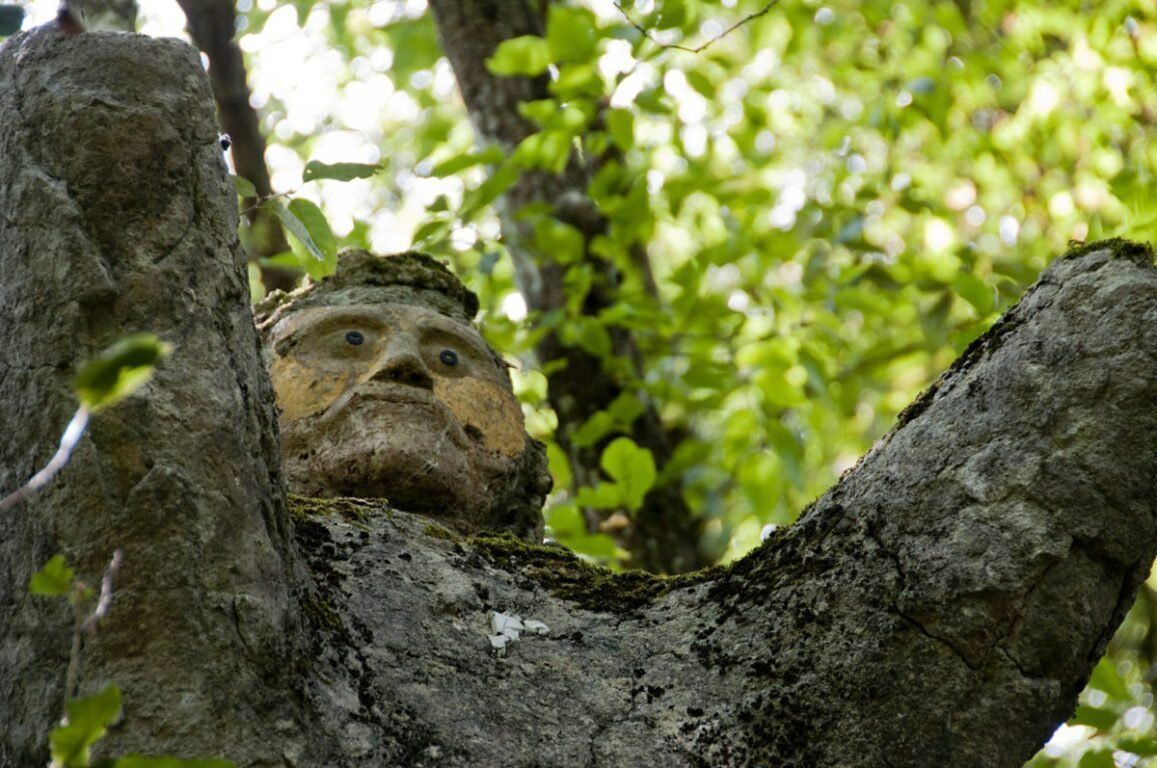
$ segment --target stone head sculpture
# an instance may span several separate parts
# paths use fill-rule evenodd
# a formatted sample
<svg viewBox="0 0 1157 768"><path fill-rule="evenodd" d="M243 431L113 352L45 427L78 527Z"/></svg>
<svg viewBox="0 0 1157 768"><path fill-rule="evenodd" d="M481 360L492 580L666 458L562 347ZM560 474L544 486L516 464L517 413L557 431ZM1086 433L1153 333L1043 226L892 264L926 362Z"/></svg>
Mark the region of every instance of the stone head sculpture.
<svg viewBox="0 0 1157 768"><path fill-rule="evenodd" d="M383 258L358 249L340 254L336 274L289 294L275 293L257 308L257 321L277 399L283 463L291 492L314 497L351 496L385 498L394 508L426 514L461 532L488 530L510 531L527 541L540 541L542 532L541 506L551 486L543 446L525 433L520 405L514 397L505 363L485 342L472 322L479 302L446 267L426 255L411 252Z"/></svg>

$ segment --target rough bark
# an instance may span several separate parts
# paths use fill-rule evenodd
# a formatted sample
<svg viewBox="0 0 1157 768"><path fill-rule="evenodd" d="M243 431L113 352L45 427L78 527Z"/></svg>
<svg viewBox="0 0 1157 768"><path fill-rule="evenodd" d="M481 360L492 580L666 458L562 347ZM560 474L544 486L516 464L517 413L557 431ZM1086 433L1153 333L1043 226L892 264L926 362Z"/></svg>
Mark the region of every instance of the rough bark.
<svg viewBox="0 0 1157 768"><path fill-rule="evenodd" d="M221 126L230 139L230 150L237 175L253 183L257 198L243 198L242 203L250 229L248 239L251 260L259 261L291 250L283 228L273 211L257 203L273 194L269 173L265 161L266 141L261 131L258 114L251 104L244 58L235 40L236 18L233 0L177 0L186 16L187 29L194 44L204 52L209 62L209 76ZM261 269L262 281L268 290L290 290L296 285L298 276L289 270L264 265Z"/></svg>
<svg viewBox="0 0 1157 768"><path fill-rule="evenodd" d="M550 97L546 78L496 77L484 65L501 41L523 35L542 35L542 15L526 0L433 0L431 4L445 52L451 63L480 141L497 144L510 151L537 129L519 113L518 104ZM518 286L530 309L541 314L566 310L565 267L534 248L531 225L517 214L529 204L549 204L554 216L581 231L588 245L595 236L606 233L609 224L586 194L592 169L574 160L561 175L540 171L524 173L499 202L504 240L515 263ZM576 486L595 486L603 476L598 461L609 438L589 447L575 447L570 436L599 411L605 409L629 386L594 355L564 343L554 331L545 334L534 350L541 363L565 362L565 366L548 372L548 399L558 418L557 441L569 457ZM632 565L658 572L686 571L705 566L714 560L699 548L701 522L688 507L677 479L654 488L635 515L626 540ZM677 442L660 421L656 407L643 395L646 408L633 425L629 437L651 451L660 470L670 459ZM614 267L588 251L584 260L594 268L595 280L583 304L582 314L593 316L615 304L619 277ZM611 327L614 355L638 369L642 356L629 330ZM644 254L637 254L647 282L650 278Z"/></svg>
<svg viewBox="0 0 1157 768"><path fill-rule="evenodd" d="M42 495L0 522L0 767L43 764L44 734L57 713L71 620L62 609L26 596L27 577L56 551L65 550L91 579L115 545L125 548L123 575L111 617L84 651L84 691L114 679L126 691L126 717L108 748L225 755L243 766L961 766L1019 766L1066 715L1157 549L1157 273L1150 250L1118 241L1089 246L1062 259L902 417L898 426L795 524L731 567L673 579L593 570L558 548L524 546L506 538L456 539L425 519L359 500L296 501L293 536L311 579L299 590L279 485L269 388L249 321L232 198L216 147L209 96L192 52L171 41L39 31L14 37L0 51L0 124L0 435L0 490L17 486L47 458L73 406L67 382L78 361L128 331L156 330L179 350L143 392L99 417L72 463ZM524 636L497 656L489 639L492 610L541 621L550 632Z"/></svg>
<svg viewBox="0 0 1157 768"><path fill-rule="evenodd" d="M173 344L175 352L143 390L115 408L98 414L66 470L39 496L0 518L0 766L45 765L46 731L63 713L63 680L72 628L66 604L28 596L28 578L56 552L65 552L84 580L95 584L115 547L125 552L114 608L98 635L85 643L79 690L87 694L113 680L124 690L127 719L108 741L113 749L212 755L226 743L242 763L256 764L274 733L251 729L256 713L292 720L288 679L283 673L297 612L291 593L299 568L292 549L281 487L276 424L251 318L244 258L237 241L235 197L227 178L199 57L182 42L115 33L88 33L67 37L46 27L10 38L0 50L0 398L0 489L13 490L48 460L76 403L70 388L77 365L128 333L151 331ZM290 750L294 739L278 734Z"/></svg>

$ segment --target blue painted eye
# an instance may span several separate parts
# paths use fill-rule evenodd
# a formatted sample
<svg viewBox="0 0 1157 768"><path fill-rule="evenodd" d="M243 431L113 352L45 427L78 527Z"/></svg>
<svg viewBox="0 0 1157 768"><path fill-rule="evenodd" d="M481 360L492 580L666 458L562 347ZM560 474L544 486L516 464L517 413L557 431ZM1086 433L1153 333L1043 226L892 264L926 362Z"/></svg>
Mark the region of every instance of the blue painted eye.
<svg viewBox="0 0 1157 768"><path fill-rule="evenodd" d="M345 334L345 340L350 344L356 346L361 345L365 340L364 335L358 331L350 331Z"/></svg>
<svg viewBox="0 0 1157 768"><path fill-rule="evenodd" d="M442 363L448 366L455 366L458 362L458 354L452 350L445 349L440 352L439 357Z"/></svg>

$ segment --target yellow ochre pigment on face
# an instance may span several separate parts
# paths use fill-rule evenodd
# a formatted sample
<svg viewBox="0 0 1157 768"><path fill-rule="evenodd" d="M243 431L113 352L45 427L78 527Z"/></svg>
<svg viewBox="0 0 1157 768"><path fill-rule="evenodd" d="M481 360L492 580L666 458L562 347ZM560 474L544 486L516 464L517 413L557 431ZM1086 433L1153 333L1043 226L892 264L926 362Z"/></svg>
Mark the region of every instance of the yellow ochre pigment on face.
<svg viewBox="0 0 1157 768"><path fill-rule="evenodd" d="M511 459L524 452L526 439L521 409L483 339L473 327L424 308L401 304L307 308L290 314L279 322L273 332L273 358L270 369L283 428L300 420L324 414L331 409L357 408L358 395L422 402L425 397L445 406L464 431L474 436L486 449Z"/></svg>

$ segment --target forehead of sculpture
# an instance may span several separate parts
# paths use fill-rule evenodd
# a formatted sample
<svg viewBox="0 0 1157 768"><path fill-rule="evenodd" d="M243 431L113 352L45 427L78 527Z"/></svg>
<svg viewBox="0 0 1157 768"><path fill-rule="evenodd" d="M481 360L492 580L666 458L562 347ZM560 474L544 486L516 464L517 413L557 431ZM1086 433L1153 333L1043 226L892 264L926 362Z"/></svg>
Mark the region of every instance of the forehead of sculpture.
<svg viewBox="0 0 1157 768"><path fill-rule="evenodd" d="M478 310L478 300L447 267L427 255L411 252L381 258L360 249L350 249L339 254L335 274L290 293L275 292L254 307L259 328L264 332L277 323L282 315L309 307L319 307L401 303L425 307L454 319L470 324Z"/></svg>

